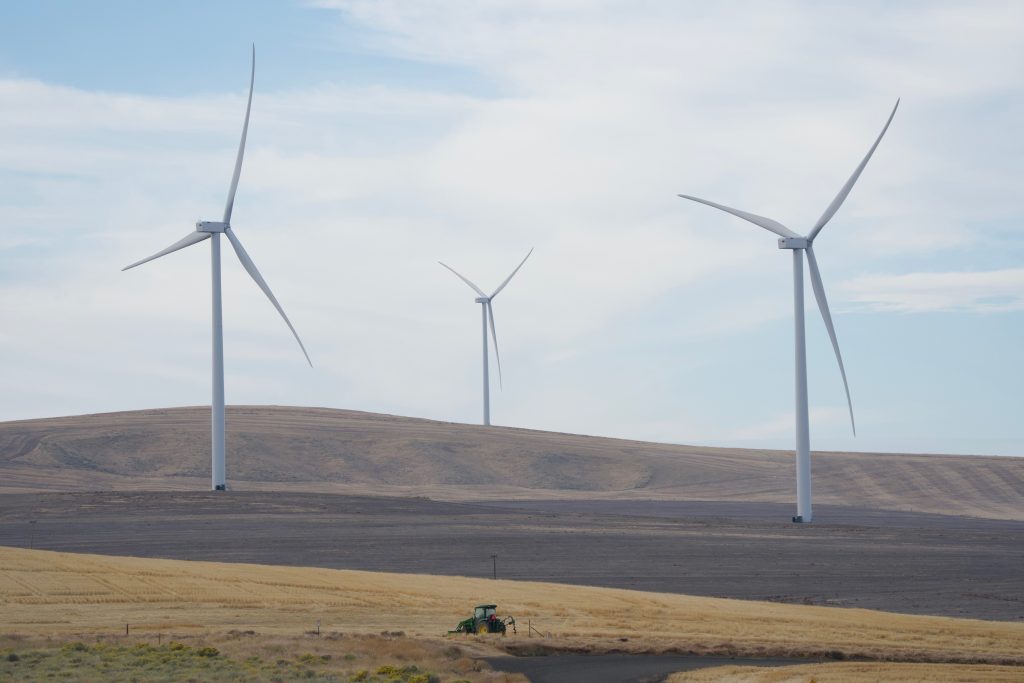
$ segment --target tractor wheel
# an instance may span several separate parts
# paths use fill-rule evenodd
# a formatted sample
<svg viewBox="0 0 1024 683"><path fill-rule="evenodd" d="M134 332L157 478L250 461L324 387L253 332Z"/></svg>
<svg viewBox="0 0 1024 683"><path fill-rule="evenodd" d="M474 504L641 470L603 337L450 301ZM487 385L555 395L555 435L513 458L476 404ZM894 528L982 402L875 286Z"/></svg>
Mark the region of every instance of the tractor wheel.
<svg viewBox="0 0 1024 683"><path fill-rule="evenodd" d="M488 634L489 630L486 622L481 622L477 628L477 633L482 635L484 634Z"/></svg>

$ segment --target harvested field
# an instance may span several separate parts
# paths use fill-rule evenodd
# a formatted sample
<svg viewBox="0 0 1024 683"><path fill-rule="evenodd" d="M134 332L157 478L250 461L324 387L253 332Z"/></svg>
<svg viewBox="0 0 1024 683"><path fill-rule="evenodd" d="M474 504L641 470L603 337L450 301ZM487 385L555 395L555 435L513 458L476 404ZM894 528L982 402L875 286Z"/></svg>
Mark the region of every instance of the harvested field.
<svg viewBox="0 0 1024 683"><path fill-rule="evenodd" d="M116 633L126 622L145 633L246 630L293 635L308 632L318 619L326 630L353 633L391 631L399 621L408 635L432 637L451 627L476 603L493 601L518 619L552 634L546 638L509 637L500 642L508 650L552 649L585 652L668 652L739 656L838 656L939 662L1024 663L1024 624L901 615L860 610L786 605L564 585L436 576L387 574L319 569L124 558L0 548L0 597L5 631L28 634Z"/></svg>

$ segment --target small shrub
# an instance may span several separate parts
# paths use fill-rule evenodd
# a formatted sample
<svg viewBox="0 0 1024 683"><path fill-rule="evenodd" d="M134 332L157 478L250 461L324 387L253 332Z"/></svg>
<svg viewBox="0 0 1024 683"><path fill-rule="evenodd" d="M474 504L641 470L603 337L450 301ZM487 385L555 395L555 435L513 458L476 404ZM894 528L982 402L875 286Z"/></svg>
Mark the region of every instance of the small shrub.
<svg viewBox="0 0 1024 683"><path fill-rule="evenodd" d="M7 655L6 660L9 662L16 662L20 660L20 656L13 652L12 652Z"/></svg>
<svg viewBox="0 0 1024 683"><path fill-rule="evenodd" d="M357 657L358 656L352 653L349 653L344 655L344 657L343 657L345 661L354 661Z"/></svg>
<svg viewBox="0 0 1024 683"><path fill-rule="evenodd" d="M207 646L208 647L203 647L197 650L196 655L203 657L215 657L220 654L218 649L213 647Z"/></svg>
<svg viewBox="0 0 1024 683"><path fill-rule="evenodd" d="M358 671L350 677L350 681L356 682L356 683L367 680L369 676L369 671L365 670ZM468 681L465 683L469 683Z"/></svg>
<svg viewBox="0 0 1024 683"><path fill-rule="evenodd" d="M401 672L398 668L391 665L382 665L376 671L377 675L397 676L401 674Z"/></svg>
<svg viewBox="0 0 1024 683"><path fill-rule="evenodd" d="M189 648L181 642L171 642L169 645L169 649L172 651L181 651L186 650Z"/></svg>

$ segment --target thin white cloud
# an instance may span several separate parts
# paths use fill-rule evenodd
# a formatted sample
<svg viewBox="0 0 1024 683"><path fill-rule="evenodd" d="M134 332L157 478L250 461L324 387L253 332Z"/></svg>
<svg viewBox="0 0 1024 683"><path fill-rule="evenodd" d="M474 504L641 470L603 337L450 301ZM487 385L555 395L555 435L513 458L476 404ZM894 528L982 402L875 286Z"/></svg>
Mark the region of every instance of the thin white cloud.
<svg viewBox="0 0 1024 683"><path fill-rule="evenodd" d="M965 312L994 313L1024 310L1024 268L977 272L927 272L896 275L878 274L860 276L840 284L840 290L845 300L870 310L912 313L935 312Z"/></svg>

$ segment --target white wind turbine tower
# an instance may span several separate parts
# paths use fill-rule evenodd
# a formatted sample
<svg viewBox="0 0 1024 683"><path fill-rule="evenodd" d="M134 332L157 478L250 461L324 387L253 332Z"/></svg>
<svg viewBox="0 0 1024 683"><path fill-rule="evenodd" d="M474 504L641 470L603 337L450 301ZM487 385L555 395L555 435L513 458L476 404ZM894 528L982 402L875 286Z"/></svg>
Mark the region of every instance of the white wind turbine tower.
<svg viewBox="0 0 1024 683"><path fill-rule="evenodd" d="M443 262L438 262L458 277L476 292L479 296L474 301L482 305L483 361L483 425L490 425L488 354L487 329L489 325L494 345L494 349L499 371L499 387L502 382L500 361L493 314L492 301L506 286L526 261L532 253L532 248L520 263L511 273L489 296L475 284Z"/></svg>
<svg viewBox="0 0 1024 683"><path fill-rule="evenodd" d="M854 436L856 435L852 403L843 362L820 274L812 246L817 235L836 213L850 192L887 130L899 105L898 99L884 127L860 164L807 235L801 236L774 220L695 197L682 194L678 196L711 206L748 221L779 235L778 248L793 251L796 409L795 413L796 449L797 516L793 517L793 522L812 522L808 400L804 318L803 253L806 252L811 283L818 306L830 338L843 380Z"/></svg>
<svg viewBox="0 0 1024 683"><path fill-rule="evenodd" d="M230 242L241 264L264 293L283 318L297 341L311 367L311 362L302 342L280 304L233 231L230 222L243 159L252 101L255 66L255 50L253 46L249 94L242 131L229 192L222 221L200 221L195 224L196 230L160 252L127 266L124 271L207 239L211 240L212 295L212 490L226 490L225 453L225 414L221 288L220 237L223 233Z"/></svg>

